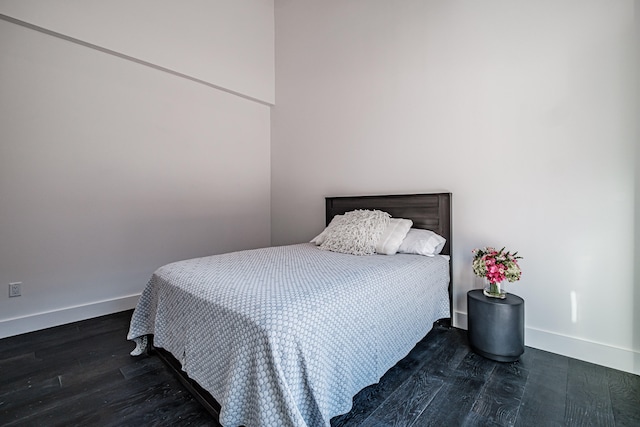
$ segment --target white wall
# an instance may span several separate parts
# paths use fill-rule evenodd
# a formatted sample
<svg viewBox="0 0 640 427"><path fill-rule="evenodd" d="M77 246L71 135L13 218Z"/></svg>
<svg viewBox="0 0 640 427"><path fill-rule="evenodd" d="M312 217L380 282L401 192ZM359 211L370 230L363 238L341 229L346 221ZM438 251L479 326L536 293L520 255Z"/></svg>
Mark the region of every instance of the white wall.
<svg viewBox="0 0 640 427"><path fill-rule="evenodd" d="M274 100L274 67L273 0L191 0L187 2L178 2L170 0L112 0L108 1L92 0L0 0L0 12L13 18L107 49L181 73L217 86L221 89L233 92L271 104Z"/></svg>
<svg viewBox="0 0 640 427"><path fill-rule="evenodd" d="M507 288L526 299L526 344L640 374L640 339L634 282L634 226L638 226L635 142L634 71L633 0L454 1L412 1L390 2L381 0L293 2L276 0L276 103L272 116L272 244L283 244L308 240L323 228L324 196L445 191L453 192L455 324L466 327L466 292L482 284L471 272L471 249L484 245L505 246L522 254L523 280Z"/></svg>
<svg viewBox="0 0 640 427"><path fill-rule="evenodd" d="M153 11L128 9L119 16L127 22L113 22L117 14L105 9L104 2L47 2L19 2L20 16L9 15L18 2L2 1L0 12L10 18L0 19L0 287L0 338L132 307L154 269L166 263L186 258L270 245L270 106L265 104L274 86L263 79L273 71L269 65L257 66L253 56L264 57L264 40L273 40L273 11L265 14L272 27L245 28L253 13L243 16L236 2L221 2L190 8L190 14L205 16L215 11L217 20L230 20L224 28L197 29L197 38L185 29L190 25L172 9L154 5ZM178 73L189 74L199 63L179 60L209 51L211 39L243 39L243 47L231 61L229 52L210 52L205 63L219 68L195 77L211 81L201 82L152 68L171 66ZM104 42L105 48L118 49L118 42L137 38L145 41L126 53L153 62L154 54L165 50L167 62L146 66L91 45ZM181 30L171 34L171 45L154 31L149 21L171 22ZM22 297L8 299L7 284L22 281ZM264 1L244 2L245 9L266 7ZM235 76L238 85L232 85L213 71ZM101 39L71 40L96 33Z"/></svg>
<svg viewBox="0 0 640 427"><path fill-rule="evenodd" d="M634 317L633 324L635 325L633 347L636 349L640 348L640 311L638 308L640 307L640 255L640 121L636 120L635 147L635 204L635 242L634 246L635 252L634 289L633 295ZM635 74L635 91L636 95L635 102L635 117L640 117L640 77L640 43L636 42L635 47L635 57L636 61ZM640 0L635 0L635 40L640 40ZM637 354L636 356L635 366L640 365Z"/></svg>

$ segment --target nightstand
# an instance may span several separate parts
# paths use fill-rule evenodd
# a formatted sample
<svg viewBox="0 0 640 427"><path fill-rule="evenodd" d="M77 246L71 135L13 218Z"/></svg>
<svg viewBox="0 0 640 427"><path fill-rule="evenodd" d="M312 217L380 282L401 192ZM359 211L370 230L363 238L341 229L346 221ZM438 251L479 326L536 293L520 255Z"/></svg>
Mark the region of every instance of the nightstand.
<svg viewBox="0 0 640 427"><path fill-rule="evenodd" d="M468 321L468 337L471 348L480 355L493 360L503 362L511 362L517 360L524 352L524 299L508 292L505 299L492 298L484 295L482 290L472 290L467 293Z"/></svg>

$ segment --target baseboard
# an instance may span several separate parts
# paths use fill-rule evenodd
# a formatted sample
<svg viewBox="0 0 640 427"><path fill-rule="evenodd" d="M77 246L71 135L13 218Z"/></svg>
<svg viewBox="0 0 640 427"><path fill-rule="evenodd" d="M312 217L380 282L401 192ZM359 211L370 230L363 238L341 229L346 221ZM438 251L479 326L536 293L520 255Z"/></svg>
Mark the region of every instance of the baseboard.
<svg viewBox="0 0 640 427"><path fill-rule="evenodd" d="M525 327L525 345L531 347L615 369L635 374L640 376L640 352L629 349L622 348L569 336L533 328ZM467 313L454 312L454 326L463 329L468 329Z"/></svg>
<svg viewBox="0 0 640 427"><path fill-rule="evenodd" d="M132 295L75 306L8 319L0 321L0 339L21 334L88 319L134 308L141 294Z"/></svg>
<svg viewBox="0 0 640 427"><path fill-rule="evenodd" d="M462 329L468 329L467 316L467 314L463 312L454 311L453 316L454 314L453 325L453 326Z"/></svg>
<svg viewBox="0 0 640 427"><path fill-rule="evenodd" d="M635 374L640 376L640 352L632 350L586 340L579 338L564 335L553 332L541 330L533 328L525 328L525 344L528 346L588 362Z"/></svg>
<svg viewBox="0 0 640 427"><path fill-rule="evenodd" d="M533 328L525 328L525 345L542 350L627 372L640 375L640 352L629 349L621 348L573 337ZM130 309L134 308L141 294L135 294L128 296L81 305L0 321L0 339L12 336L35 331ZM454 326L463 329L467 329L467 313L454 312Z"/></svg>

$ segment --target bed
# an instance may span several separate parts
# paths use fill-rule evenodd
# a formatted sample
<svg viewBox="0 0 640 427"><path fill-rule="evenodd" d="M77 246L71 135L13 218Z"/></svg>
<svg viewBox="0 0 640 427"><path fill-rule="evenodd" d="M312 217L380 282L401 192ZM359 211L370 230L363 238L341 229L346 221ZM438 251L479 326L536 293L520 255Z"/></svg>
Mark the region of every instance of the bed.
<svg viewBox="0 0 640 427"><path fill-rule="evenodd" d="M332 417L350 411L354 394L363 388L378 381L384 373L406 355L430 330L434 322L451 316L451 195L447 193L427 194L345 197L326 198L326 225L336 216L360 209L385 211L395 218L411 219L414 228L430 229L447 240L439 255L429 257L409 254L360 256L323 250L312 243L307 243L237 252L176 262L159 268L147 284L133 313L128 338L137 344L133 354L140 354L152 347L172 367L191 391L224 426L328 426Z"/></svg>

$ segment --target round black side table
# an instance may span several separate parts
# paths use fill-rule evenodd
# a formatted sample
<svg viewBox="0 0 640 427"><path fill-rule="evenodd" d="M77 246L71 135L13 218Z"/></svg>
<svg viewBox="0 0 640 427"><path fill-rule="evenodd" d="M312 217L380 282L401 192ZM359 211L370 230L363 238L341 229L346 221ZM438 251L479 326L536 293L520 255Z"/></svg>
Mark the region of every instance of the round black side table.
<svg viewBox="0 0 640 427"><path fill-rule="evenodd" d="M508 292L505 299L492 298L484 295L482 290L475 289L467 292L468 322L468 337L470 346L474 351L487 358L502 362L511 362L517 360L524 352L524 299Z"/></svg>

